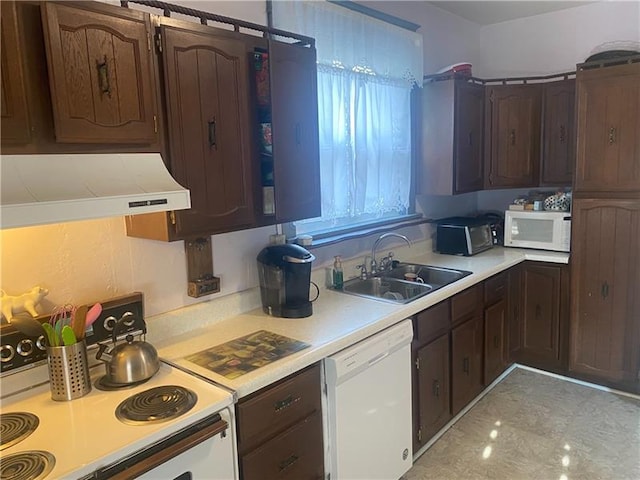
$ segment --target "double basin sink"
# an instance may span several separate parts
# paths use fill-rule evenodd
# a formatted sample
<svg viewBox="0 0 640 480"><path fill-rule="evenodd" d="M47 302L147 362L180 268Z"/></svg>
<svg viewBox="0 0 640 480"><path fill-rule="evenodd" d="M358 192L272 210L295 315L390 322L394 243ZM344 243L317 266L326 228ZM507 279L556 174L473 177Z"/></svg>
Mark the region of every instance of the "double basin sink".
<svg viewBox="0 0 640 480"><path fill-rule="evenodd" d="M345 281L343 287L342 292L363 297L375 299L393 303L405 304L422 297L473 273L469 271L409 263L399 263L396 267L388 271L382 272L373 277L364 279L358 278ZM421 280L415 281L406 279L405 274L413 274Z"/></svg>

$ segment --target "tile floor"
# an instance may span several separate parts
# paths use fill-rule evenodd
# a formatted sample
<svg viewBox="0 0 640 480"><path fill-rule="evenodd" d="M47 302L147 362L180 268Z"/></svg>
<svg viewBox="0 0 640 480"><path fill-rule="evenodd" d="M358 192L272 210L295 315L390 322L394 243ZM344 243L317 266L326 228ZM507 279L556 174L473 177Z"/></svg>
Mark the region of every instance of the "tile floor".
<svg viewBox="0 0 640 480"><path fill-rule="evenodd" d="M417 460L412 468L403 478L407 480L445 479L460 480L470 479L557 480L609 480L640 479L640 400L607 392L528 370L516 368L487 394Z"/></svg>

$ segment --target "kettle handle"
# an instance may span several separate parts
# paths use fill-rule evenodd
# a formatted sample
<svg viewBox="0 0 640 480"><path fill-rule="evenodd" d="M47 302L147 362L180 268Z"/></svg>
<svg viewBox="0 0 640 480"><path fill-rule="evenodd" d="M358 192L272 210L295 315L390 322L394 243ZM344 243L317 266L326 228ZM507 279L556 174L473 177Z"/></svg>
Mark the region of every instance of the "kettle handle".
<svg viewBox="0 0 640 480"><path fill-rule="evenodd" d="M115 345L117 340L117 336L118 332L123 325L125 325L125 321L129 319L129 318L135 314L130 313L129 315L125 314L128 312L125 312L122 317L118 320L114 326L112 334L112 340ZM146 323L144 319L140 319L142 323L142 331L143 335L146 335L147 331Z"/></svg>

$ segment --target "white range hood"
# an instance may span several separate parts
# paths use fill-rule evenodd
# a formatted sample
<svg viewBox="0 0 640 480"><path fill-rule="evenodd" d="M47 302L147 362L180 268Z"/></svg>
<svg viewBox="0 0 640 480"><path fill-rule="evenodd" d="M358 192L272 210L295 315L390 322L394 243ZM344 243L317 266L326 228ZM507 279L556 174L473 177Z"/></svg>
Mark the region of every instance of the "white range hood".
<svg viewBox="0 0 640 480"><path fill-rule="evenodd" d="M189 191L176 182L168 172L159 153L136 153L132 154L74 154L30 155L0 155L0 224L3 229L105 217L130 215L191 208Z"/></svg>

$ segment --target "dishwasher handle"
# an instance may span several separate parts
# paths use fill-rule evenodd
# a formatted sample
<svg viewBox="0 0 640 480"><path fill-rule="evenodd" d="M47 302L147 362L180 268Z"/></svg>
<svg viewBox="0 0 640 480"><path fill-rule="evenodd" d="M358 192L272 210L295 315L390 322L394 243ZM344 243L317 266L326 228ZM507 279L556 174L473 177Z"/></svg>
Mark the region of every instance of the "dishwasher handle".
<svg viewBox="0 0 640 480"><path fill-rule="evenodd" d="M373 358L368 361L368 366L371 366L379 362L388 356L391 353L388 351L386 351L379 354Z"/></svg>

